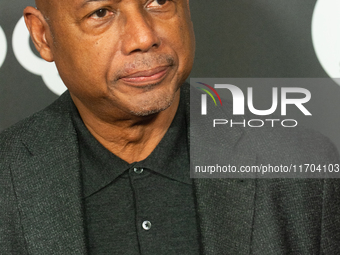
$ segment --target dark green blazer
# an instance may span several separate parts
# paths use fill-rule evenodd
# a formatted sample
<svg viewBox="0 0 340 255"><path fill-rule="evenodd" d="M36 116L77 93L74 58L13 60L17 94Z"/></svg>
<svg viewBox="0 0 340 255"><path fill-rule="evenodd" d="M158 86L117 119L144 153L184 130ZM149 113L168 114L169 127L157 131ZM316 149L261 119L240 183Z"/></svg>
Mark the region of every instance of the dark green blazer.
<svg viewBox="0 0 340 255"><path fill-rule="evenodd" d="M80 254L87 254L82 200L81 195L80 167L77 137L70 117L71 98L67 92L49 107L3 132L0 136L0 254L59 254L63 255ZM275 254L340 254L340 185L338 179L194 179L198 220L200 229L202 254L212 255L227 254L235 255L242 254L270 255ZM292 131L253 132L238 128L229 131L221 139L226 156L234 164L252 165L270 162L283 162L302 163L310 162L325 163L338 163L338 154L333 145L323 136L306 130ZM187 87L183 87L182 94L187 99L187 116L189 116L189 95ZM198 136L205 128L193 128ZM219 151L201 152L207 156Z"/></svg>

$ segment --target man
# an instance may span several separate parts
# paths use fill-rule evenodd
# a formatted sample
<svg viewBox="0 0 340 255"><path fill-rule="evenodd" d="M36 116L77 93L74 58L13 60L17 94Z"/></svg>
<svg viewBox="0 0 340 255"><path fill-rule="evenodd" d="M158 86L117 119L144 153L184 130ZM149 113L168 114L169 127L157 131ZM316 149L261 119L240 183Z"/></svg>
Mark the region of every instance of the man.
<svg viewBox="0 0 340 255"><path fill-rule="evenodd" d="M0 138L0 248L1 254L240 254L336 254L339 248L339 188L334 180L208 180L193 180L189 179L188 131L188 87L180 88L190 72L193 63L194 39L188 0L36 0L37 8L27 7L24 12L26 23L35 46L45 60L55 62L68 91L49 107L4 132ZM289 156L293 161L314 159L318 162L337 163L337 152L322 136L306 132L297 143L296 139L301 133L292 133L286 144L273 153L269 146L258 151L253 148L266 144L260 140L268 134L248 134L250 138L241 131L226 133L229 148L237 148L238 155L229 159L251 160L263 157L282 159L281 153L288 148L299 152ZM288 135L273 131L272 146L277 146ZM299 146L298 142L308 144Z"/></svg>

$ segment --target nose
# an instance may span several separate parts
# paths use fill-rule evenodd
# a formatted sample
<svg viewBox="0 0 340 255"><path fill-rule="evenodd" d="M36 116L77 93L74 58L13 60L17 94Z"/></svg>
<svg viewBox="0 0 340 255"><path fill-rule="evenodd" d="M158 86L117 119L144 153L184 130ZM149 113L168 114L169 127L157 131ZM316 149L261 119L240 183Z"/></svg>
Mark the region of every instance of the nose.
<svg viewBox="0 0 340 255"><path fill-rule="evenodd" d="M137 52L146 52L153 48L157 48L160 44L160 39L154 29L152 22L152 17L149 17L147 13L143 13L143 11L136 11L128 14L127 13L124 27L124 31L122 37L122 46L124 54L128 55Z"/></svg>

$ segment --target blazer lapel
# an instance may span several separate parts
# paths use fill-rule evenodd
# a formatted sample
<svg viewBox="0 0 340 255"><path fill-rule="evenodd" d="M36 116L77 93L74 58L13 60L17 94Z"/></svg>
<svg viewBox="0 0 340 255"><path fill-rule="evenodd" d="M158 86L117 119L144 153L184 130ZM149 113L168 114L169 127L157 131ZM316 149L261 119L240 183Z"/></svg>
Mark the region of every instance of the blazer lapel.
<svg viewBox="0 0 340 255"><path fill-rule="evenodd" d="M201 236L202 250L203 254L210 255L221 254L242 255L250 253L251 240L254 209L254 203L256 183L256 179L226 179L201 178L193 180L196 197L198 218ZM256 164L256 154L251 149L252 146L248 142L242 129L237 127L227 128L225 133L222 137L218 137L217 146L211 146L195 141L202 137L206 137L205 141L217 140L211 132L208 132L212 129L208 125L206 119L196 124L191 120L192 125L188 122L188 139L190 146L199 146L199 148L195 147L195 154L190 157L213 157L214 154L220 158L222 152L228 164L235 166L246 165L250 166ZM191 118L199 118L200 108L200 102L195 101L196 96L192 96L190 104L187 105L187 115ZM213 106L207 109L214 109L214 112L209 112L209 119L219 118L223 117L227 119L231 119L226 112L219 108L212 108ZM197 109L191 111L190 116L190 107L194 107ZM196 140L190 142L190 136ZM196 160L191 158L191 162Z"/></svg>
<svg viewBox="0 0 340 255"><path fill-rule="evenodd" d="M78 153L77 137L68 111L61 112L62 107L67 109L69 100L64 96L55 107L38 121L30 126L22 140L24 145L20 148L16 164L12 166L13 180L18 201L22 224L29 254L86 254L86 248L83 222L83 214L81 197L82 193L81 188L80 167Z"/></svg>

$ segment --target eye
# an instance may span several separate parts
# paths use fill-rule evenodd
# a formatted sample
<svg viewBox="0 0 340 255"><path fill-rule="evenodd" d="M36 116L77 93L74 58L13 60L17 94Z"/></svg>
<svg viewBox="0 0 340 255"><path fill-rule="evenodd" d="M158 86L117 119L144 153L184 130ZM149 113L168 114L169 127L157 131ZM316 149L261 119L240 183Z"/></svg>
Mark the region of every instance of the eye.
<svg viewBox="0 0 340 255"><path fill-rule="evenodd" d="M149 7L158 7L163 5L167 3L169 0L155 0L151 2L148 6Z"/></svg>
<svg viewBox="0 0 340 255"><path fill-rule="evenodd" d="M101 9L100 9L96 11L90 15L90 18L98 19L102 19L108 16L114 15L112 14L114 13L110 11L107 9L103 8Z"/></svg>

